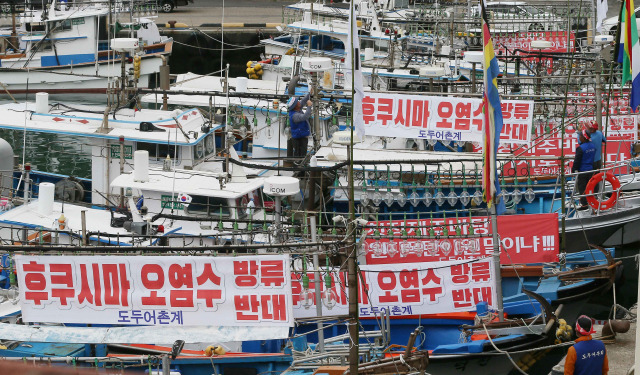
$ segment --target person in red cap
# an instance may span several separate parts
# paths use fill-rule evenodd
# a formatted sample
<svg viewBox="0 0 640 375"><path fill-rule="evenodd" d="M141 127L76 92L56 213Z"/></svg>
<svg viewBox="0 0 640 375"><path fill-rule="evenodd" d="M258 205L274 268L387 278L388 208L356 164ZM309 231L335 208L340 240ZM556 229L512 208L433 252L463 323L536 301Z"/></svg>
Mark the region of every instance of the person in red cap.
<svg viewBox="0 0 640 375"><path fill-rule="evenodd" d="M599 340L593 340L591 334L595 333L592 319L585 315L581 315L576 322L576 332L578 336L573 346L569 348L565 361L564 371L564 375L607 375L609 370L606 349L604 343Z"/></svg>
<svg viewBox="0 0 640 375"><path fill-rule="evenodd" d="M584 128L580 135L580 144L576 150L575 156L572 168L572 173L579 173L576 178L576 187L579 195L581 195L580 200L581 205L577 210L584 210L588 209L587 199L583 195L589 180L590 180L593 175L593 165L595 154L595 148L590 139L590 135Z"/></svg>

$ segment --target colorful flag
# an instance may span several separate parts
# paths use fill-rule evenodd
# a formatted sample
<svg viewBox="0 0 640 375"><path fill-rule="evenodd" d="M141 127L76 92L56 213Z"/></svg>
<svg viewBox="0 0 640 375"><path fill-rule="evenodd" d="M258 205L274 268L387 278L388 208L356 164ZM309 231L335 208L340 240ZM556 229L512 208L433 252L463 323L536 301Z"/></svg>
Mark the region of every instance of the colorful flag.
<svg viewBox="0 0 640 375"><path fill-rule="evenodd" d="M356 134L360 141L364 140L365 130L363 115L362 102L364 95L363 81L360 57L360 45L358 33L357 20L354 14L354 8L356 5L351 2L349 21L350 26L348 34L348 45L351 47L347 49L345 64L345 73L346 87L351 86L353 94L352 102L353 108L353 122Z"/></svg>
<svg viewBox="0 0 640 375"><path fill-rule="evenodd" d="M483 157L484 161L483 166L483 199L489 208L493 204L494 198L498 192L497 168L496 157L500 134L503 126L503 119L497 83L497 78L500 73L497 59L495 55L485 8L484 1L481 1L482 13L482 30L484 61L483 65L484 75L483 110L483 126L484 132Z"/></svg>
<svg viewBox="0 0 640 375"><path fill-rule="evenodd" d="M618 53L618 62L622 64L622 85L631 80L632 84L630 99L630 105L632 112L635 112L640 104L640 45L638 39L638 33L636 25L635 9L633 0L623 0L620 13L617 37L616 49Z"/></svg>

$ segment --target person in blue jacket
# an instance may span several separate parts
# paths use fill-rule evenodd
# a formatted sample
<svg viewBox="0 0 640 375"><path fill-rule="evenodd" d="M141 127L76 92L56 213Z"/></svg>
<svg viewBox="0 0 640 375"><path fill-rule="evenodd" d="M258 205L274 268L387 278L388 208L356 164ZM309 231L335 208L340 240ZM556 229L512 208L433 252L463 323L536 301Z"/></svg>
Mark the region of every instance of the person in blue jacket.
<svg viewBox="0 0 640 375"><path fill-rule="evenodd" d="M594 340L591 335L596 332L593 329L593 321L588 317L582 314L576 322L576 332L578 336L573 346L569 348L565 361L564 370L564 375L607 375L609 371L607 352L606 348L603 342L599 340Z"/></svg>
<svg viewBox="0 0 640 375"><path fill-rule="evenodd" d="M311 134L309 121L312 111L312 102L309 100L311 92L307 93L302 99L299 99L294 96L290 98L287 104L291 131L291 137L290 144L292 151L287 154L297 158L305 157L307 153L308 138ZM303 113L302 106L304 102L306 105L306 109Z"/></svg>
<svg viewBox="0 0 640 375"><path fill-rule="evenodd" d="M595 154L595 147L590 140L590 134L584 129L580 135L580 144L576 150L575 156L572 168L572 173L581 172L577 177L576 182L577 189L579 194L583 195L587 185L593 174L593 166ZM588 208L587 199L583 196L580 199L581 206L577 210L584 210Z"/></svg>
<svg viewBox="0 0 640 375"><path fill-rule="evenodd" d="M602 168L602 147L603 143L606 144L606 139L603 133L599 129L598 131L598 126L597 122L593 121L588 127L589 132L591 141L595 148L594 164L593 169L598 170Z"/></svg>

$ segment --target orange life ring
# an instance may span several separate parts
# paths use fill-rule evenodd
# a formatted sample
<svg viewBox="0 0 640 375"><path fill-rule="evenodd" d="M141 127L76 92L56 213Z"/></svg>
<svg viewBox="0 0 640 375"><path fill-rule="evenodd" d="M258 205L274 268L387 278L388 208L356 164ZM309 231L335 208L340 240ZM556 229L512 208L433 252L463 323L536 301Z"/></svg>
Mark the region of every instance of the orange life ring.
<svg viewBox="0 0 640 375"><path fill-rule="evenodd" d="M592 177L587 184L584 194L587 195L587 203L594 209L607 210L613 207L616 203L621 185L618 179L610 172L600 172ZM606 200L600 201L593 195L596 185L606 179L612 186L613 191L610 197Z"/></svg>

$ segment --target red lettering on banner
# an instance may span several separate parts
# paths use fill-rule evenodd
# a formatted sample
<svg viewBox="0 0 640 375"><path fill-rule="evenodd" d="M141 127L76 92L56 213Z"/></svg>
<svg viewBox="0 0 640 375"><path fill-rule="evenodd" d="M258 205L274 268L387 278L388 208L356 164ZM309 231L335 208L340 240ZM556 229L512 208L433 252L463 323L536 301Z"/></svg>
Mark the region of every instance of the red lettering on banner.
<svg viewBox="0 0 640 375"><path fill-rule="evenodd" d="M451 270L452 282L455 284L465 284L469 283L470 279L470 273L471 268L468 264L464 263L460 264L451 266Z"/></svg>
<svg viewBox="0 0 640 375"><path fill-rule="evenodd" d="M393 99L389 98L378 98L377 115L377 120L381 120L383 125L386 126L388 122L393 120L393 114L392 116L393 108Z"/></svg>
<svg viewBox="0 0 640 375"><path fill-rule="evenodd" d="M475 262L471 264L472 274L472 279L474 282L487 281L491 278L490 270L490 266L489 262Z"/></svg>
<svg viewBox="0 0 640 375"><path fill-rule="evenodd" d="M390 292L395 289L397 282L395 273L390 271L386 271L382 272L379 272L377 276L378 287L385 293L379 297L379 303L391 303L398 302L400 298L396 295L394 295Z"/></svg>
<svg viewBox="0 0 640 375"><path fill-rule="evenodd" d="M141 302L143 306L166 306L166 298L164 297L158 296L158 290L163 289L165 281L164 270L159 264L145 264L141 270L141 278L144 288L148 289L150 294L149 296L141 296ZM151 275L156 275L152 277Z"/></svg>
<svg viewBox="0 0 640 375"><path fill-rule="evenodd" d="M473 294L471 288L467 288L463 289L457 289L452 291L452 298L454 302L454 307L458 309L466 308L470 308L473 304Z"/></svg>
<svg viewBox="0 0 640 375"><path fill-rule="evenodd" d="M73 288L73 273L71 264L50 264L49 267L51 274L51 282L52 286L51 291L51 297L59 298L61 306L68 306L68 302L67 299L75 297L75 291ZM54 288L55 285L63 285L68 287L66 288ZM59 273L63 275L58 275Z"/></svg>
<svg viewBox="0 0 640 375"><path fill-rule="evenodd" d="M170 285L174 288L181 288L185 287L190 289L183 289L177 290L173 288L170 292L170 305L173 307L194 307L193 292L193 272L191 264L186 264L182 266L178 264L170 264L168 272Z"/></svg>
<svg viewBox="0 0 640 375"><path fill-rule="evenodd" d="M509 102L502 102L501 105L502 115L504 120L508 120L512 118L513 108L514 110L514 104Z"/></svg>
<svg viewBox="0 0 640 375"><path fill-rule="evenodd" d="M236 319L239 321L259 321L260 318L258 313L260 305L259 297L255 295L235 295L234 298L234 304L236 312Z"/></svg>
<svg viewBox="0 0 640 375"><path fill-rule="evenodd" d="M433 269L428 269L425 277L421 281L423 287L422 290L422 294L428 297L427 302L437 302L439 297L444 296L442 285L441 287L442 279L438 277ZM432 287L431 284L436 284Z"/></svg>
<svg viewBox="0 0 640 375"><path fill-rule="evenodd" d="M80 270L81 287L80 292L78 295L78 303L82 305L85 300L89 304L94 304L94 297L92 293L91 288L89 284L88 279L87 264L79 264Z"/></svg>
<svg viewBox="0 0 640 375"><path fill-rule="evenodd" d="M48 300L48 294L45 290L47 285L46 278L44 274L45 270L45 265L33 261L23 265L23 269L25 281L26 292L25 293L25 299L32 301L37 305L41 305L43 300L44 301Z"/></svg>
<svg viewBox="0 0 640 375"><path fill-rule="evenodd" d="M530 103L516 103L515 106L514 115L515 119L519 120L528 118L530 110Z"/></svg>
<svg viewBox="0 0 640 375"><path fill-rule="evenodd" d="M403 99L399 99L398 103L397 112L395 117L394 122L397 126L399 124L405 126L409 126L411 122L411 100L407 99L406 102L404 113L403 112Z"/></svg>
<svg viewBox="0 0 640 375"><path fill-rule="evenodd" d="M429 101L425 100L413 100L413 119L411 122L411 127L420 127L425 129L428 128L428 122L430 114L429 111Z"/></svg>
<svg viewBox="0 0 640 375"><path fill-rule="evenodd" d="M420 289L419 291L420 283L419 276L417 270L404 270L399 273L399 278L401 289L401 297L403 303L416 303L420 302L421 298Z"/></svg>
<svg viewBox="0 0 640 375"><path fill-rule="evenodd" d="M210 263L205 263L203 272L196 278L197 286L203 286L208 282L216 286L221 286L221 279L213 270L213 265ZM196 293L197 299L205 300L205 305L210 308L214 307L214 300L221 300L222 296L222 292L221 289L201 289L199 288Z"/></svg>
<svg viewBox="0 0 640 375"><path fill-rule="evenodd" d="M178 264L171 264L169 267L169 281L172 287L176 288L180 288L184 286L189 288L193 288L193 273L191 264L186 264L182 266Z"/></svg>
<svg viewBox="0 0 640 375"><path fill-rule="evenodd" d="M443 101L438 104L437 112L441 120L436 122L436 128L452 128L453 122L447 120L452 117L453 113L453 104L447 101Z"/></svg>
<svg viewBox="0 0 640 375"><path fill-rule="evenodd" d="M376 119L375 114L375 99L370 97L371 96L365 96L362 101L362 105L364 124L368 124Z"/></svg>
<svg viewBox="0 0 640 375"><path fill-rule="evenodd" d="M258 276L259 266L257 261L234 261L234 268L235 284L239 287L246 287L253 288L258 285Z"/></svg>
<svg viewBox="0 0 640 375"><path fill-rule="evenodd" d="M104 301L105 305L125 306L129 306L128 296L128 292L130 288L130 283L126 276L126 264L102 264L104 291Z"/></svg>
<svg viewBox="0 0 640 375"><path fill-rule="evenodd" d="M262 315L261 318L262 321L287 321L286 308L286 300L284 295L262 295L261 298Z"/></svg>
<svg viewBox="0 0 640 375"><path fill-rule="evenodd" d="M484 103L480 102L475 110L472 115L473 117L472 123L476 130L481 131L483 130L483 118L482 120L483 112L483 104Z"/></svg>
<svg viewBox="0 0 640 375"><path fill-rule="evenodd" d="M461 102L456 104L455 113L456 116L455 127L456 130L469 130L471 122L471 115L472 103L467 103Z"/></svg>
<svg viewBox="0 0 640 375"><path fill-rule="evenodd" d="M285 282L285 267L283 261L260 261L260 281L262 285L269 286L282 286Z"/></svg>

